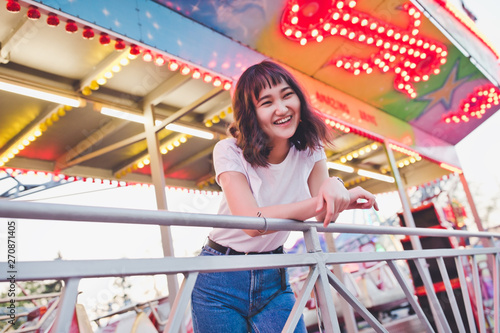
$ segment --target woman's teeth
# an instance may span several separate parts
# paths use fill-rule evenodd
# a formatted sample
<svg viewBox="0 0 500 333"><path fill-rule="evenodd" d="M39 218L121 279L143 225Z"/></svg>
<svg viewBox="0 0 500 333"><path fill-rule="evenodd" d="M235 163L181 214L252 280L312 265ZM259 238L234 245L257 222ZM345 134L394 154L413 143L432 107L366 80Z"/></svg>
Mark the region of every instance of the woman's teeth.
<svg viewBox="0 0 500 333"><path fill-rule="evenodd" d="M274 124L281 125L279 124L283 124L291 120L292 116L287 116L289 117L283 118L274 122Z"/></svg>

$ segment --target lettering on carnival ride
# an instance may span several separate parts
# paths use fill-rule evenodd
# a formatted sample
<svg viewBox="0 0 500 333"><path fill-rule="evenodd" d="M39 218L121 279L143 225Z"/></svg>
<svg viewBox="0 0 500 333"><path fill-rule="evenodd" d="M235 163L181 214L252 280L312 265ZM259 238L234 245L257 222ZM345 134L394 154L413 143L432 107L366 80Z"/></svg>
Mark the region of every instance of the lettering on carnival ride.
<svg viewBox="0 0 500 333"><path fill-rule="evenodd" d="M360 119L373 124L373 125L378 126L376 119L377 118L373 115L368 114L365 112L361 110L359 110L359 113Z"/></svg>
<svg viewBox="0 0 500 333"><path fill-rule="evenodd" d="M341 102L337 100L330 96L325 95L318 92L316 92L316 99L320 102L330 106L335 109L338 110L342 111L343 113L350 114L350 111L347 104Z"/></svg>

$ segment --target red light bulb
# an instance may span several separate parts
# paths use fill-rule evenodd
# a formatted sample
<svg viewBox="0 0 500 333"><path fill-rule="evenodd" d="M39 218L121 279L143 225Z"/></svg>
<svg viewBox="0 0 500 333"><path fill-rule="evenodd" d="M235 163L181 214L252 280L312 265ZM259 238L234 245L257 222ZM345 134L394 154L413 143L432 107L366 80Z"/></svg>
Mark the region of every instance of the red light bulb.
<svg viewBox="0 0 500 333"><path fill-rule="evenodd" d="M126 44L122 39L118 38L115 41L115 49L120 51L126 48Z"/></svg>
<svg viewBox="0 0 500 333"><path fill-rule="evenodd" d="M53 13L49 13L47 19L47 24L52 27L55 27L59 25L60 21L57 15Z"/></svg>
<svg viewBox="0 0 500 333"><path fill-rule="evenodd" d="M9 12L14 13L16 13L20 11L21 7L17 0L8 0L7 5L6 3L6 8Z"/></svg>
<svg viewBox="0 0 500 333"><path fill-rule="evenodd" d="M75 33L78 29L78 27L76 23L72 20L68 20L66 24L65 29L68 33Z"/></svg>
<svg viewBox="0 0 500 333"><path fill-rule="evenodd" d="M111 41L109 35L106 33L101 33L99 39L100 44L103 45L108 45L110 42Z"/></svg>
<svg viewBox="0 0 500 333"><path fill-rule="evenodd" d="M92 28L87 26L85 26L82 34L83 38L88 39L90 40L94 38L95 34Z"/></svg>
<svg viewBox="0 0 500 333"><path fill-rule="evenodd" d="M132 44L130 49L130 53L131 55L136 56L140 54L141 52L140 48L137 45L133 44Z"/></svg>
<svg viewBox="0 0 500 333"><path fill-rule="evenodd" d="M27 17L32 20L37 20L39 19L41 15L40 12L37 7L33 6L30 6L27 12Z"/></svg>

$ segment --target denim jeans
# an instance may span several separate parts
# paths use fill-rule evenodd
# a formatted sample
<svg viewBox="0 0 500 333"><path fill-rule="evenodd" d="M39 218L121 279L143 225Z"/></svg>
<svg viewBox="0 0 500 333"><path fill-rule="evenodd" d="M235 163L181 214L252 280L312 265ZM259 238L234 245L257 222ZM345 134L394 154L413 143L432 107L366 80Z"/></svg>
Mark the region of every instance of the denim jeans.
<svg viewBox="0 0 500 333"><path fill-rule="evenodd" d="M267 269L263 270L205 273L199 274L192 295L192 309L193 327L195 333L244 333L251 332L270 333L281 332L292 309L296 298L288 282L288 274L286 274L286 290L282 290L281 283L281 274L279 269ZM200 256L225 255L205 245ZM302 317L294 332L306 332L305 324Z"/></svg>

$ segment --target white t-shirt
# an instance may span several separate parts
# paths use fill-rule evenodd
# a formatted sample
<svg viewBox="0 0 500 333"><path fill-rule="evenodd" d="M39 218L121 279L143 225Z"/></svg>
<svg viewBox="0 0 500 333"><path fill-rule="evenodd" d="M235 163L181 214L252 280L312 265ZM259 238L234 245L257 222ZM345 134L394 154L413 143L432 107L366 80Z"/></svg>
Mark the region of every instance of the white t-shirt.
<svg viewBox="0 0 500 333"><path fill-rule="evenodd" d="M293 203L311 198L307 181L316 162L327 158L323 149L298 151L294 146L291 147L285 160L279 164L272 164L267 167L252 167L244 158L241 150L236 144L236 139L228 138L218 142L214 148L213 155L217 183L219 183L219 174L228 171L234 171L242 173L246 176L252 192L259 207ZM275 233L259 236L251 237L240 229L234 229L214 228L209 235L210 239L222 245L241 252L264 252L273 250L284 244L289 234L289 231L279 231ZM217 214L232 216L224 194Z"/></svg>

